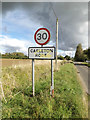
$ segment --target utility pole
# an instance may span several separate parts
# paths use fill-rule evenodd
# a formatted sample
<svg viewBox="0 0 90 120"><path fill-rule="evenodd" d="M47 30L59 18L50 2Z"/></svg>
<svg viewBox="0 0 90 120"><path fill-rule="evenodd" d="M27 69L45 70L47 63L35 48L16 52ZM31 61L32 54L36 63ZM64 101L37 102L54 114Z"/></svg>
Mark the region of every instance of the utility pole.
<svg viewBox="0 0 90 120"><path fill-rule="evenodd" d="M58 55L57 57L58 49L58 17L56 20L56 58L55 65L57 71L58 69L57 61Z"/></svg>
<svg viewBox="0 0 90 120"><path fill-rule="evenodd" d="M58 46L58 18L55 11L52 6L52 5L51 3L51 7L56 18L56 54L55 67L56 72L58 70L57 59Z"/></svg>

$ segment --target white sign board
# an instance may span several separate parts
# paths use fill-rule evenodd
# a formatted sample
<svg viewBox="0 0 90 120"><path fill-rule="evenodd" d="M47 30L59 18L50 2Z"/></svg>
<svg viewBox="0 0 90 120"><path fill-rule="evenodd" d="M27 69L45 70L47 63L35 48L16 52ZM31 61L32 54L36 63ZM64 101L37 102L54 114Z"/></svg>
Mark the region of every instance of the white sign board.
<svg viewBox="0 0 90 120"><path fill-rule="evenodd" d="M29 59L45 59L46 60L47 59L52 60L50 59L55 59L55 47L29 47L28 52Z"/></svg>

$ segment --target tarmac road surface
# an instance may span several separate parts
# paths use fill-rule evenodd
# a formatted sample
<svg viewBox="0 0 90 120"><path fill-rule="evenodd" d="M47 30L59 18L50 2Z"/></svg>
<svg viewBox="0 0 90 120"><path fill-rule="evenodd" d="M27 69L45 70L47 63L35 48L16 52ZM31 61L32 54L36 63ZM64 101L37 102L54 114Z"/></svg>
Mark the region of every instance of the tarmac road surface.
<svg viewBox="0 0 90 120"><path fill-rule="evenodd" d="M80 64L82 63L75 62L74 64L78 70L78 72L80 75L81 79L84 84L86 88L86 92L90 95L90 79L89 81L90 75L90 68L87 67L87 66Z"/></svg>

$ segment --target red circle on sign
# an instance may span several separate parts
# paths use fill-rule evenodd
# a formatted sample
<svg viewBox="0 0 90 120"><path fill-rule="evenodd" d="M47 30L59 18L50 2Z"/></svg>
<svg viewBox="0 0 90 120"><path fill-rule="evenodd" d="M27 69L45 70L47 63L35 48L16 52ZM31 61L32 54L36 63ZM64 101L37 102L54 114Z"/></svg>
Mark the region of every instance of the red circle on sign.
<svg viewBox="0 0 90 120"><path fill-rule="evenodd" d="M48 43L50 39L50 33L48 29L44 28L39 28L35 33L34 38L37 44L42 45L44 45ZM37 33L41 30L44 30L48 32L48 40L43 43L39 43L36 38Z"/></svg>

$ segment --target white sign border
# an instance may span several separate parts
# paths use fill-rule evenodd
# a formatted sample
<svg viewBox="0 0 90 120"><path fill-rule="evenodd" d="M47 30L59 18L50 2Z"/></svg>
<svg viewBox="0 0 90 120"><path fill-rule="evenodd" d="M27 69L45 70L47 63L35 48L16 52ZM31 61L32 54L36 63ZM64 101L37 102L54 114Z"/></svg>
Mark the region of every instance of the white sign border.
<svg viewBox="0 0 90 120"><path fill-rule="evenodd" d="M28 59L32 59L41 60L54 60L56 57L56 48L53 46L49 47L51 46L47 47L49 46L45 47L29 47L28 50ZM31 48L44 48L42 49L47 48L54 48L54 58L29 58L29 49Z"/></svg>

